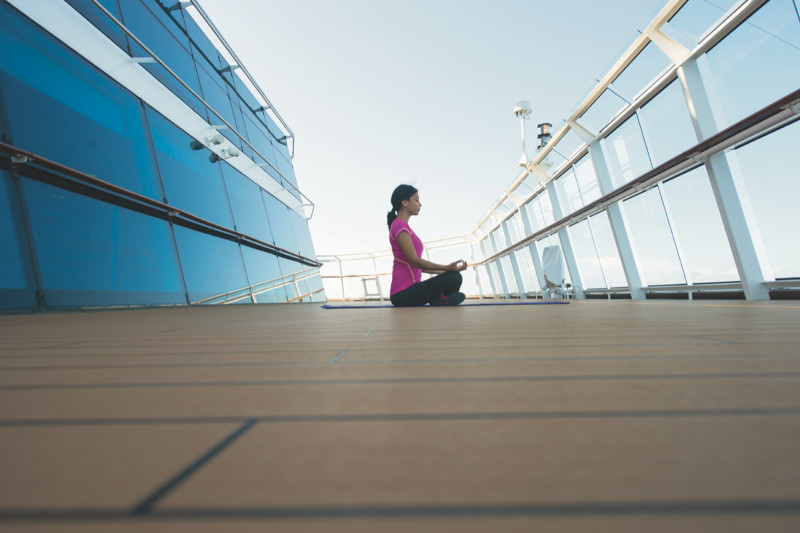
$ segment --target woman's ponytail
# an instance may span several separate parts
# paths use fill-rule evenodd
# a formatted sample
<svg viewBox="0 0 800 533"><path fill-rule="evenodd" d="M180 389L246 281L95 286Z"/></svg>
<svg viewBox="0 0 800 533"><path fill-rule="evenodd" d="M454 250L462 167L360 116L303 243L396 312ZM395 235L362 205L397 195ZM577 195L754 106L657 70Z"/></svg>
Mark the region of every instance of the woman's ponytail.
<svg viewBox="0 0 800 533"><path fill-rule="evenodd" d="M393 209L387 213L387 222L389 227L391 228L391 225L393 222L397 217L397 212Z"/></svg>

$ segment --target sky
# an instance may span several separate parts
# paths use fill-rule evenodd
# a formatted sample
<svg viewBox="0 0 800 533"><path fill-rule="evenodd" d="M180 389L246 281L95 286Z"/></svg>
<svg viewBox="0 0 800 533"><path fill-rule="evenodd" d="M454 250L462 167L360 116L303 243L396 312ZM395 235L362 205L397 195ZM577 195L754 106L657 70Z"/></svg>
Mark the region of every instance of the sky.
<svg viewBox="0 0 800 533"><path fill-rule="evenodd" d="M422 211L411 224L424 241L469 233L521 171L517 166L522 154L520 122L512 113L517 100L529 100L534 113L526 124L529 157L535 153L536 124L549 121L556 129L648 23L659 13L666 0L199 0L203 8L295 134L294 166L300 190L316 204L309 224L317 255L365 252L388 249L386 217L393 188L404 182L419 188Z"/></svg>

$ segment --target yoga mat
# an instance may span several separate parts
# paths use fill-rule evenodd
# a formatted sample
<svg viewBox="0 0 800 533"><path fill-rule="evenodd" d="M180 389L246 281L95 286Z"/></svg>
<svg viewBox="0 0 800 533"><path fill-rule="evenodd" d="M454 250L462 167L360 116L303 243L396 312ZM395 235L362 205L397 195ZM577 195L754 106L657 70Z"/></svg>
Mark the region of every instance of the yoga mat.
<svg viewBox="0 0 800 533"><path fill-rule="evenodd" d="M433 308L448 307L481 306L501 306L524 305L537 305L560 304L568 304L569 302L565 300L543 300L539 301L515 302L485 302L487 303L479 302L472 303L468 302L462 303L457 306L407 306L410 307L421 307L425 308L429 307ZM395 306L388 304L371 305L349 304L335 305L325 304L320 307L327 309L358 309L381 308L394 308Z"/></svg>

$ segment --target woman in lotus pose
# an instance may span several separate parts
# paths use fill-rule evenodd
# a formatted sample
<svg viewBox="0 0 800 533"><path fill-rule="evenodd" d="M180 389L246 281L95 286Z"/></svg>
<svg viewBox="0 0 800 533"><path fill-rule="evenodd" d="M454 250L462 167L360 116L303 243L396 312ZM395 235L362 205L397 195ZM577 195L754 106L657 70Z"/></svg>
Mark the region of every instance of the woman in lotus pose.
<svg viewBox="0 0 800 533"><path fill-rule="evenodd" d="M466 262L461 260L445 265L433 263L422 259L423 244L417 235L413 232L408 223L411 216L418 215L421 207L417 189L409 185L400 185L394 191L391 198L392 210L386 214L390 232L390 242L394 258L390 296L391 303L396 306L457 305L464 301L465 295L459 291L462 281L460 272L467 268ZM436 275L424 281L420 280L422 272Z"/></svg>

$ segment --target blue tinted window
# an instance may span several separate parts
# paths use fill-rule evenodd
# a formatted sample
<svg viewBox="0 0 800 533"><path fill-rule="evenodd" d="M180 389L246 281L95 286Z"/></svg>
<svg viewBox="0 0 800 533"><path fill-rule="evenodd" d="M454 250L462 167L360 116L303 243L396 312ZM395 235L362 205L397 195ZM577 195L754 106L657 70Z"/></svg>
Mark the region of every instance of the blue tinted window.
<svg viewBox="0 0 800 533"><path fill-rule="evenodd" d="M15 186L5 171L0 171L0 310L33 308L37 305L34 295L34 282L29 268L28 253L19 219L16 196Z"/></svg>
<svg viewBox="0 0 800 533"><path fill-rule="evenodd" d="M239 126L234 116L232 107L222 80L218 73L209 70L211 67L204 61L197 63L197 69L202 89L202 96L206 103L230 125L238 130ZM240 138L231 130L226 128L219 131L236 146L242 149L242 144ZM213 113L209 113L209 120L212 124L221 125L220 120Z"/></svg>
<svg viewBox="0 0 800 533"><path fill-rule="evenodd" d="M210 151L206 149L192 150L190 144L193 139L149 107L147 113L157 157L159 171L162 177L167 200L169 204L210 221L229 228L233 228L233 223L221 174L220 163L211 163L209 159Z"/></svg>
<svg viewBox="0 0 800 533"><path fill-rule="evenodd" d="M281 303L287 301L286 291L278 257L270 253L243 246L242 251L249 280L257 303Z"/></svg>
<svg viewBox="0 0 800 533"><path fill-rule="evenodd" d="M299 253L307 258L316 259L314 248L308 224L306 219L297 214L293 211L289 210L290 215L294 223L295 235L297 239L299 248Z"/></svg>
<svg viewBox="0 0 800 533"><path fill-rule="evenodd" d="M230 200L237 231L256 238L268 243L273 243L273 237L262 194L261 188L249 179L241 174L226 163L221 164Z"/></svg>
<svg viewBox="0 0 800 533"><path fill-rule="evenodd" d="M180 226L175 226L175 234L190 302L213 304L238 301L246 303L250 302L248 285L239 245L234 242L212 236Z"/></svg>
<svg viewBox="0 0 800 533"><path fill-rule="evenodd" d="M135 192L157 199L162 197L146 141L146 131L143 126L140 103L132 95L79 58L12 13L0 18L0 80L12 143L22 148Z"/></svg>
<svg viewBox="0 0 800 533"><path fill-rule="evenodd" d="M172 19L166 16L160 8L156 7L152 10L135 0L127 0L121 3L126 27L140 40L182 80L200 95L200 87L191 53L188 39ZM205 107L168 72L158 63L146 63L142 66L203 117L207 117ZM150 57L135 41L131 40L131 56L136 57Z"/></svg>
<svg viewBox="0 0 800 533"><path fill-rule="evenodd" d="M106 15L90 0L66 0L71 6L88 20L122 49L127 51L127 39L123 30ZM122 21L116 0L100 0L99 3L115 17L118 21Z"/></svg>
<svg viewBox="0 0 800 533"><path fill-rule="evenodd" d="M292 220L290 211L287 206L264 191L262 195L264 199L271 227L275 245L285 250L295 253L300 253L299 247L295 235L294 221Z"/></svg>
<svg viewBox="0 0 800 533"><path fill-rule="evenodd" d="M267 160L277 167L276 157L272 143L270 141L271 137L262 124L256 120L252 114L245 112L244 118L245 122L245 131L247 139L263 158L259 157L258 155L254 155L254 162L259 163L265 163ZM269 170L272 176L275 172L265 166L264 169Z"/></svg>
<svg viewBox="0 0 800 533"><path fill-rule="evenodd" d="M131 304L173 304L186 303L185 296L179 277L176 258L169 227L167 222L34 181L25 179L23 184L47 305L58 306Z"/></svg>

